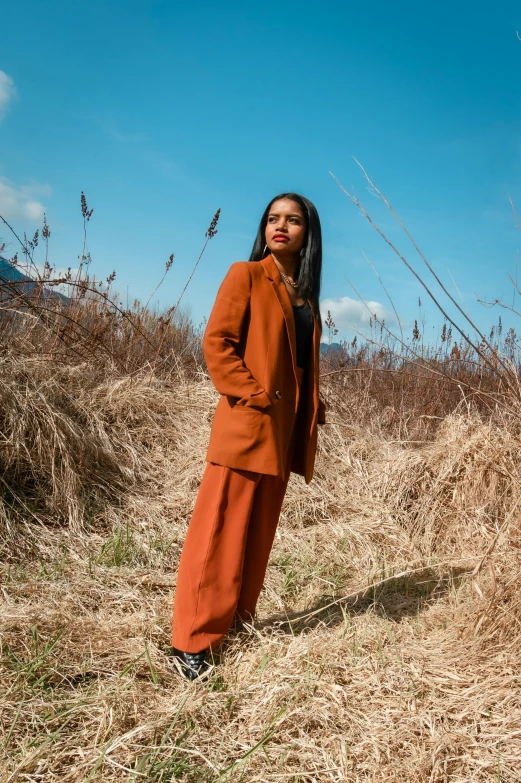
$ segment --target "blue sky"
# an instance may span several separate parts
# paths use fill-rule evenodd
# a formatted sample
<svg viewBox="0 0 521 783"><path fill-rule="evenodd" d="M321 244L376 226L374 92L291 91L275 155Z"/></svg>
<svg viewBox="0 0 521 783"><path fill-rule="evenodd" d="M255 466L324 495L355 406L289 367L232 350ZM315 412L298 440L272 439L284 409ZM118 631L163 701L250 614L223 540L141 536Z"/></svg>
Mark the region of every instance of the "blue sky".
<svg viewBox="0 0 521 783"><path fill-rule="evenodd" d="M219 284L231 262L248 257L262 208L275 193L295 189L312 199L320 212L324 235L323 301L334 310L341 337L350 323L361 325L366 316L347 280L383 314L390 306L363 253L378 270L408 328L418 315L418 294L423 300L427 336L441 320L403 264L393 255L332 180L330 170L363 201L377 221L421 270L420 263L380 202L368 190L353 156L366 168L402 218L428 258L457 297L455 282L467 309L485 327L498 317L476 303L476 297L513 299L507 272L514 273L521 233L516 229L508 199L509 193L521 212L521 45L521 8L518 3L440 2L435 4L374 2L192 3L96 0L83 4L18 0L2 10L3 39L0 54L0 211L21 231L33 232L45 210L51 229L51 257L58 267L76 266L83 238L78 198L82 189L94 210L88 242L96 274L105 277L115 268L119 292L146 300L160 278L169 255L175 253L174 266L154 300L166 307L176 300L204 241L204 234L217 207L223 210L218 235L212 240L183 300L197 322L209 313Z"/></svg>

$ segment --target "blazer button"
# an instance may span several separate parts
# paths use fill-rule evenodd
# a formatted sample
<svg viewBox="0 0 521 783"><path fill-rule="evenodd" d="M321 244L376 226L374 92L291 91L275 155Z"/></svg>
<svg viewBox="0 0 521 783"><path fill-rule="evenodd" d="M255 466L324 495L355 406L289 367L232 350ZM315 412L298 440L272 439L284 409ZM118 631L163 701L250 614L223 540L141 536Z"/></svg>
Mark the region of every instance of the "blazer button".
<svg viewBox="0 0 521 783"><path fill-rule="evenodd" d="M275 396L277 399L281 399L282 398L282 394L279 390L275 391Z"/></svg>

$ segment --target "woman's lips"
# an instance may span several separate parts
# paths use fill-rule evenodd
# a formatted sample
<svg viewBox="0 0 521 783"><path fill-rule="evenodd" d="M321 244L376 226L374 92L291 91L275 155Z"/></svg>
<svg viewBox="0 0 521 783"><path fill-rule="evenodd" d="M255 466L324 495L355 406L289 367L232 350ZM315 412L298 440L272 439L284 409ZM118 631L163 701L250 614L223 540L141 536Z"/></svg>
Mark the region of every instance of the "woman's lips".
<svg viewBox="0 0 521 783"><path fill-rule="evenodd" d="M273 241L278 242L288 242L289 240L289 238L283 235L274 235L273 237Z"/></svg>

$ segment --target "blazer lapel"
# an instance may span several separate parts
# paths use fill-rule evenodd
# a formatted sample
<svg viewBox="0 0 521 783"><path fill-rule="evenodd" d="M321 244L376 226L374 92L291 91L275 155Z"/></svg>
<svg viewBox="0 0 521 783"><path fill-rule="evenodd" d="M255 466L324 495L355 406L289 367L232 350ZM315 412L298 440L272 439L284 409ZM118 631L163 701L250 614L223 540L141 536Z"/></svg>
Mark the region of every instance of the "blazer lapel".
<svg viewBox="0 0 521 783"><path fill-rule="evenodd" d="M268 278L269 278L280 305L282 309L286 325L292 358L293 371L297 380L296 361L297 354L296 349L296 334L294 316L291 302L284 283L281 277L278 269L271 255L269 255L260 261Z"/></svg>

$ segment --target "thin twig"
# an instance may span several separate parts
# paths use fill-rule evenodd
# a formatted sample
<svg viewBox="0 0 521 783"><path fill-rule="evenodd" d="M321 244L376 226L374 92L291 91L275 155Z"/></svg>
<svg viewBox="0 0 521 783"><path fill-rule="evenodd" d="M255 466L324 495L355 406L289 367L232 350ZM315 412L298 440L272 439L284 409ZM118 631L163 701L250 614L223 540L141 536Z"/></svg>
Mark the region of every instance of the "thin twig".
<svg viewBox="0 0 521 783"><path fill-rule="evenodd" d="M390 303L395 314L400 331L402 342L403 340L403 332L400 318L398 314L397 310L391 297L380 276L370 260L367 255L363 252L363 256L371 267L384 291Z"/></svg>
<svg viewBox="0 0 521 783"><path fill-rule="evenodd" d="M359 200L348 192L342 185L332 172L329 172L341 189L348 197L361 211L370 224L391 248L411 272L422 286L429 296L448 322L453 326L466 342L495 373L497 370L478 346L474 344L470 338L448 314L444 308L421 277L403 255L374 222ZM510 375L510 370L498 359L503 366L508 375ZM476 327L477 336L482 335ZM449 299L453 299L449 293ZM461 309L456 303L457 309ZM488 342L483 340L487 346ZM444 286L440 283L444 291Z"/></svg>

